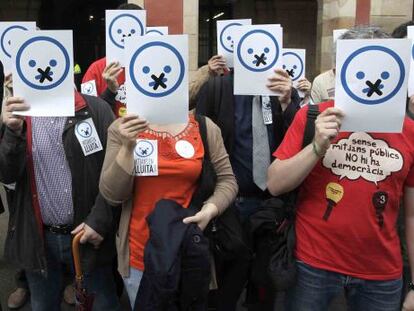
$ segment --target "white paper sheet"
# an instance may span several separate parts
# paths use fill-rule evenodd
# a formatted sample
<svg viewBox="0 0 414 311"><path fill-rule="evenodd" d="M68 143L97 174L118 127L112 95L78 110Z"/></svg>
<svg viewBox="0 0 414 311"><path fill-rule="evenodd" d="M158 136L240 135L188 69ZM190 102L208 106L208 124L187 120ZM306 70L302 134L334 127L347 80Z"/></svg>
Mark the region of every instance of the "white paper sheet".
<svg viewBox="0 0 414 311"><path fill-rule="evenodd" d="M106 58L107 64L113 61L118 61L124 67L126 63L124 49L126 38L137 36L144 36L146 33L146 10L106 10Z"/></svg>
<svg viewBox="0 0 414 311"><path fill-rule="evenodd" d="M14 64L13 73L13 87L15 96L23 97L30 106L30 110L18 114L33 116L74 116L74 98L73 47L73 41L72 30L59 30L57 31L45 31L21 32L14 37L13 52L13 60Z"/></svg>
<svg viewBox="0 0 414 311"><path fill-rule="evenodd" d="M335 44L339 37L341 36L349 30L350 29L334 29L333 32L333 43Z"/></svg>
<svg viewBox="0 0 414 311"><path fill-rule="evenodd" d="M146 35L158 35L162 36L163 35L167 35L169 34L169 30L168 26L160 26L158 27L147 27L146 30Z"/></svg>
<svg viewBox="0 0 414 311"><path fill-rule="evenodd" d="M13 65L12 62L12 46L14 37L20 32L25 31L36 31L36 22L21 22L17 21L15 22L0 22L0 61L2 62L4 69L4 73L7 75L11 73Z"/></svg>
<svg viewBox="0 0 414 311"><path fill-rule="evenodd" d="M243 26L237 27L234 32L235 41L234 66L234 95L279 95L267 88L268 78L274 73L274 69L278 68L282 69L283 33L283 29L278 25L254 25L250 26Z"/></svg>
<svg viewBox="0 0 414 311"><path fill-rule="evenodd" d="M335 106L344 111L345 115L342 125L341 131L390 132L401 132L405 113L407 85L409 70L411 44L409 39L369 39L365 40L337 40Z"/></svg>
<svg viewBox="0 0 414 311"><path fill-rule="evenodd" d="M176 123L188 123L189 96L188 91L188 35L174 35L172 36L148 36L132 38L126 41L126 53L128 61L126 68L127 106L128 113L135 113L145 118L151 123L165 124Z"/></svg>
<svg viewBox="0 0 414 311"><path fill-rule="evenodd" d="M234 41L234 30L241 26L246 25L251 25L252 22L251 19L236 19L234 20L221 20L217 21L217 45L218 55L222 55L226 60L227 66L232 69L234 65L233 61Z"/></svg>
<svg viewBox="0 0 414 311"><path fill-rule="evenodd" d="M283 51L282 60L283 64L282 68L288 73L292 80L293 86L297 89L298 81L305 77L306 61L306 49L290 49L284 48ZM304 93L298 90L300 97L304 98Z"/></svg>

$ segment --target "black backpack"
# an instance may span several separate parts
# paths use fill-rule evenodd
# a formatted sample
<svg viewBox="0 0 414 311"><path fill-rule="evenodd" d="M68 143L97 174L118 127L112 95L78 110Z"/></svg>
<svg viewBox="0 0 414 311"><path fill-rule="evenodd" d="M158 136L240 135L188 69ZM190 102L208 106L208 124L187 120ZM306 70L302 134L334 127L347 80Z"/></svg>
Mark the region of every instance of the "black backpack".
<svg viewBox="0 0 414 311"><path fill-rule="evenodd" d="M298 188L280 197L274 197L263 202L260 209L256 213L250 217L249 224L250 237L254 246L255 257L253 262L250 280L256 287L265 286L271 283L275 291L283 291L294 285L296 277L296 262L294 256L295 241L296 241L294 225ZM307 119L302 145L302 149L312 142L314 136L315 120L319 113L319 106L310 104L307 115Z"/></svg>

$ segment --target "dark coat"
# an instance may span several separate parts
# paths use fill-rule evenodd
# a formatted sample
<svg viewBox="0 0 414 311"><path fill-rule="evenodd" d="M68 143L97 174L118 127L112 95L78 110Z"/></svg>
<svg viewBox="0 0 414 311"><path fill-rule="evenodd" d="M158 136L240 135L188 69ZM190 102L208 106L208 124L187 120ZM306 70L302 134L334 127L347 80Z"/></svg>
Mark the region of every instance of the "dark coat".
<svg viewBox="0 0 414 311"><path fill-rule="evenodd" d="M172 200L160 200L151 214L147 217L150 233L150 237L145 247L144 258L145 268L136 299L134 310L139 311L202 311L207 310L207 299L209 290L210 274L210 263L208 239L203 234L197 224L184 224L182 220L196 213L191 209L186 209Z"/></svg>
<svg viewBox="0 0 414 311"><path fill-rule="evenodd" d="M72 177L72 193L74 212L74 227L84 222L105 238L104 242L97 251L90 244L86 244L81 247L81 256L83 269L86 273L91 271L96 263L111 263L115 252L114 245L114 223L112 219L112 208L99 194L99 179L105 153L107 134L107 129L115 118L109 106L99 98L88 96L84 96L76 93L75 116L67 118L63 134L63 141L66 158L69 164ZM46 273L46 260L43 236L43 228L35 180L32 154L31 119L26 117L25 130L19 135L6 127L0 146L0 181L7 184L16 182L16 190L13 200L10 204L10 218L5 250L5 258L24 269ZM85 157L74 132L75 126L79 121L92 117L104 150Z"/></svg>
<svg viewBox="0 0 414 311"><path fill-rule="evenodd" d="M210 77L208 81L202 87L197 97L196 114L205 115L218 125L221 130L225 146L228 153L231 157L234 138L234 106L233 83L233 75ZM271 106L273 121L273 125L268 125L269 141L270 152L274 152L281 143L288 128L292 122L296 113L300 108L300 104L301 100L296 90L292 88L291 103L283 112L277 97L271 96Z"/></svg>

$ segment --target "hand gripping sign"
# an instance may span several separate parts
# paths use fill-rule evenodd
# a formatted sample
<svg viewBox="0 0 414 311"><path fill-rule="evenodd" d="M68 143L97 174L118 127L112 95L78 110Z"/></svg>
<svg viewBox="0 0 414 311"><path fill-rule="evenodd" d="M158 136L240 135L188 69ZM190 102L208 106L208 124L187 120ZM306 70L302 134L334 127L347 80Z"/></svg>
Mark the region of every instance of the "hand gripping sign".
<svg viewBox="0 0 414 311"><path fill-rule="evenodd" d="M234 31L239 27L245 25L251 25L251 19L238 19L236 20L223 20L217 21L217 45L218 55L222 55L226 59L227 67L233 68L234 64L233 63L234 41Z"/></svg>
<svg viewBox="0 0 414 311"><path fill-rule="evenodd" d="M336 85L335 106L343 110L345 114L341 130L346 131L389 132L401 132L405 113L408 74L410 58L410 41L406 39L370 39L366 40L337 40L336 73Z"/></svg>
<svg viewBox="0 0 414 311"><path fill-rule="evenodd" d="M12 67L12 47L14 39L20 32L29 31L36 31L36 22L0 22L0 60L4 66L4 70L5 74L11 73Z"/></svg>
<svg viewBox="0 0 414 311"><path fill-rule="evenodd" d="M20 113L21 115L40 116L74 116L74 85L73 62L73 42L71 30L62 30L60 31L46 31L22 32L14 38L13 55L14 66L13 71L13 78L14 94L25 99L30 106L30 110Z"/></svg>
<svg viewBox="0 0 414 311"><path fill-rule="evenodd" d="M234 77L234 94L239 95L277 95L266 87L268 83L268 78L274 73L274 69L278 68L282 68L282 28L278 25L258 25L256 26L240 26L234 32L235 39L234 68L235 72Z"/></svg>
<svg viewBox="0 0 414 311"><path fill-rule="evenodd" d="M284 48L282 56L283 60L283 64L282 68L286 71L292 80L293 85L296 89L299 80L305 77L305 63L306 49L288 49ZM298 90L300 96L303 98L304 94Z"/></svg>
<svg viewBox="0 0 414 311"><path fill-rule="evenodd" d="M139 37L127 41L126 52L128 63L126 68L127 105L128 113L135 113L145 118L151 123L167 124L170 123L186 123L188 119L188 41L187 35L176 35L172 36L151 36Z"/></svg>
<svg viewBox="0 0 414 311"><path fill-rule="evenodd" d="M124 52L126 39L137 36L144 36L146 33L146 10L106 10L106 56L107 64L113 61L118 61L123 67L125 64L125 56Z"/></svg>

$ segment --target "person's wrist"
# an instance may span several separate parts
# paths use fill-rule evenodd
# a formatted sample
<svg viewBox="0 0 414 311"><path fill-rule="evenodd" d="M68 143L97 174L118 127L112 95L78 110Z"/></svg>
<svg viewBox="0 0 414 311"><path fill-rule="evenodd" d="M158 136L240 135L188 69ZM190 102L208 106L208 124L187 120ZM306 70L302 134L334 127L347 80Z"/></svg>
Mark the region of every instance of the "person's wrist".
<svg viewBox="0 0 414 311"><path fill-rule="evenodd" d="M318 158L322 158L326 153L327 150L319 145L316 141L317 140L313 140L312 143L312 149L314 153Z"/></svg>
<svg viewBox="0 0 414 311"><path fill-rule="evenodd" d="M213 218L217 216L218 216L219 212L218 208L215 204L211 203L208 203L204 205L202 209L205 212L209 214L211 220Z"/></svg>

